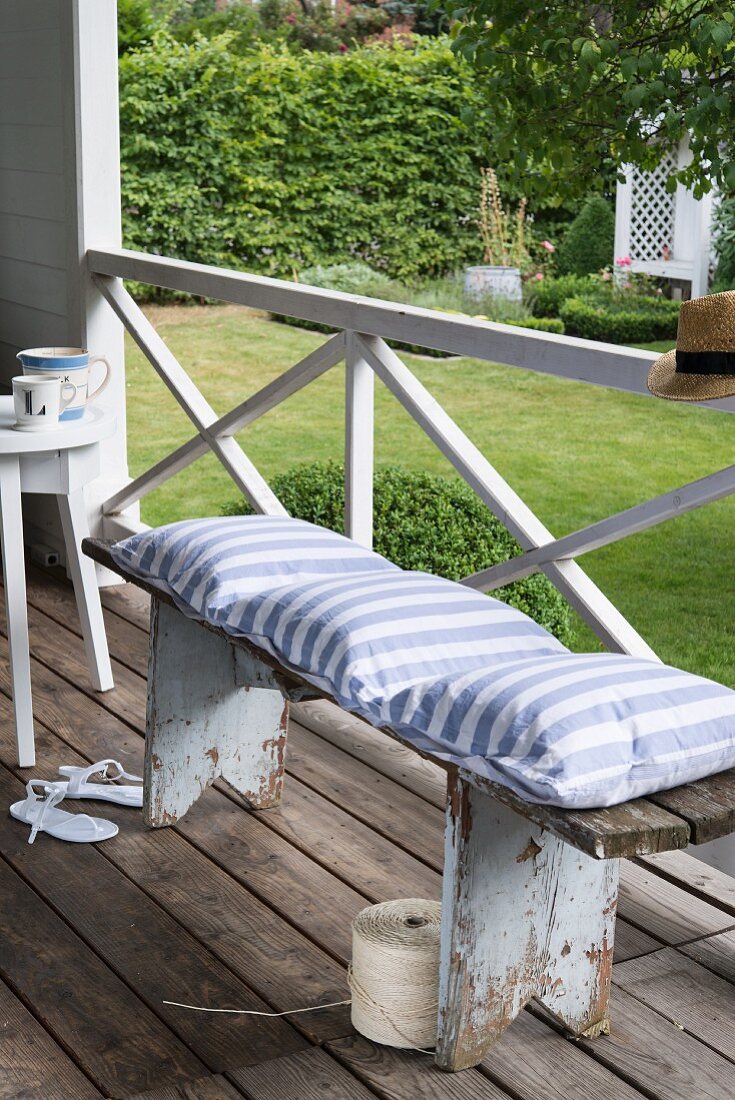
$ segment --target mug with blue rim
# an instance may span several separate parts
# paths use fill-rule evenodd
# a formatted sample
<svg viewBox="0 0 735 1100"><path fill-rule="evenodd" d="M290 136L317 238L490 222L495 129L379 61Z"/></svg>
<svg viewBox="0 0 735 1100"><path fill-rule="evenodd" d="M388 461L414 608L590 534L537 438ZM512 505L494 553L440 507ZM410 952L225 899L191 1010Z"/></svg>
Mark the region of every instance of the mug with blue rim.
<svg viewBox="0 0 735 1100"><path fill-rule="evenodd" d="M76 391L74 396L60 416L61 421L79 420L84 416L86 405L106 388L110 380L111 368L107 359L103 356L97 355L91 356L88 350L79 348L59 347L48 347L24 350L18 353L16 357L22 364L24 375L50 378L57 377L64 383L73 385ZM102 382L90 394L89 387L91 367L98 362L104 363L106 372Z"/></svg>

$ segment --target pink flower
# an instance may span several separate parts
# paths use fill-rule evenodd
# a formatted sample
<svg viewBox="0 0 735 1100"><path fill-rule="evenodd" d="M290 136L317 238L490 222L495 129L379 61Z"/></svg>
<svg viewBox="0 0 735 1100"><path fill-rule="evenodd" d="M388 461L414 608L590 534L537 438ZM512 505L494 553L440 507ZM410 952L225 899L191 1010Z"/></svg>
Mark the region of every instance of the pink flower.
<svg viewBox="0 0 735 1100"><path fill-rule="evenodd" d="M289 23L290 25L294 25L296 22L296 18L295 14L291 13L285 16L285 22Z"/></svg>
<svg viewBox="0 0 735 1100"><path fill-rule="evenodd" d="M542 272L537 272L534 277L537 281L543 280L544 276Z"/></svg>
<svg viewBox="0 0 735 1100"><path fill-rule="evenodd" d="M608 271L603 271L601 276L603 281L610 281L612 277L611 273Z"/></svg>
<svg viewBox="0 0 735 1100"><path fill-rule="evenodd" d="M548 241L549 240L545 240L541 242L541 247L545 249L549 253L553 253L556 251L555 247L552 242Z"/></svg>
<svg viewBox="0 0 735 1100"><path fill-rule="evenodd" d="M615 259L615 266L620 267L627 267L631 266L632 261L630 256L626 255Z"/></svg>

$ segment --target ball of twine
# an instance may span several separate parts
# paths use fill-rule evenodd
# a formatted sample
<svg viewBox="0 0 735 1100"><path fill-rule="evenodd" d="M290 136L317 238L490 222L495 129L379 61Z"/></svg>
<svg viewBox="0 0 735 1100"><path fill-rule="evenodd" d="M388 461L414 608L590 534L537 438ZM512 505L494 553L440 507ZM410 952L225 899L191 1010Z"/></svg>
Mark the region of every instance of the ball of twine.
<svg viewBox="0 0 735 1100"><path fill-rule="evenodd" d="M422 1049L435 1046L437 1033L439 966L440 903L421 899L398 899L366 908L359 913L353 923L353 952L349 978L352 995L351 1019L355 1029L368 1039L393 1047Z"/></svg>

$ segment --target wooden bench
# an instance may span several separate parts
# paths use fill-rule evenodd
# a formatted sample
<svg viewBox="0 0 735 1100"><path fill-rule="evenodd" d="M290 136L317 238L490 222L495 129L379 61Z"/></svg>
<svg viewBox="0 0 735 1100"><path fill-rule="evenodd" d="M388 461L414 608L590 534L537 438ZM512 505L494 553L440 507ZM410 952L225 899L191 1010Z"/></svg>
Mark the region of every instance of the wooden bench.
<svg viewBox="0 0 735 1100"><path fill-rule="evenodd" d="M723 836L735 830L735 769L673 790L606 809L575 811L529 804L507 788L452 765L445 765L448 774L442 926L439 1022L436 1062L447 1071L475 1066L529 1000L538 999L576 1036L592 1037L609 1031L608 1012L620 859L681 848ZM144 818L153 827L175 824L211 782L220 776L257 811L277 806L283 785L289 702L326 697L261 650L202 621L184 617L169 597L115 564L107 543L87 538L82 548L92 558L152 595L146 732Z"/></svg>

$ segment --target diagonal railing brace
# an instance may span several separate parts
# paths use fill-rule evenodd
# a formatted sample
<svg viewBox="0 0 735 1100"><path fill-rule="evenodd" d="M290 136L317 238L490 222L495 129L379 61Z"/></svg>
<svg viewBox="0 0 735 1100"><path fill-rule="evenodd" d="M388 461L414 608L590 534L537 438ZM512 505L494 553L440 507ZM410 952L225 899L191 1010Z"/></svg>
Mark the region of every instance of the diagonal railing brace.
<svg viewBox="0 0 735 1100"><path fill-rule="evenodd" d="M219 419L215 411L209 404L119 280L95 275L95 283L183 410L195 425L200 435L225 468L236 485L257 511L266 514L286 515L286 510L238 443L230 435L222 438L211 434L210 429Z"/></svg>
<svg viewBox="0 0 735 1100"><path fill-rule="evenodd" d="M523 578L541 570L549 562L573 558L610 544L735 493L735 466L731 466L594 523L568 535L465 578L462 583L474 588L488 591Z"/></svg>
<svg viewBox="0 0 735 1100"><path fill-rule="evenodd" d="M523 547L529 549L554 541L551 533L393 351L382 339L361 333L358 338L365 358L378 376L470 486ZM544 563L542 570L591 627L609 649L655 660L658 656L612 603L574 561Z"/></svg>

